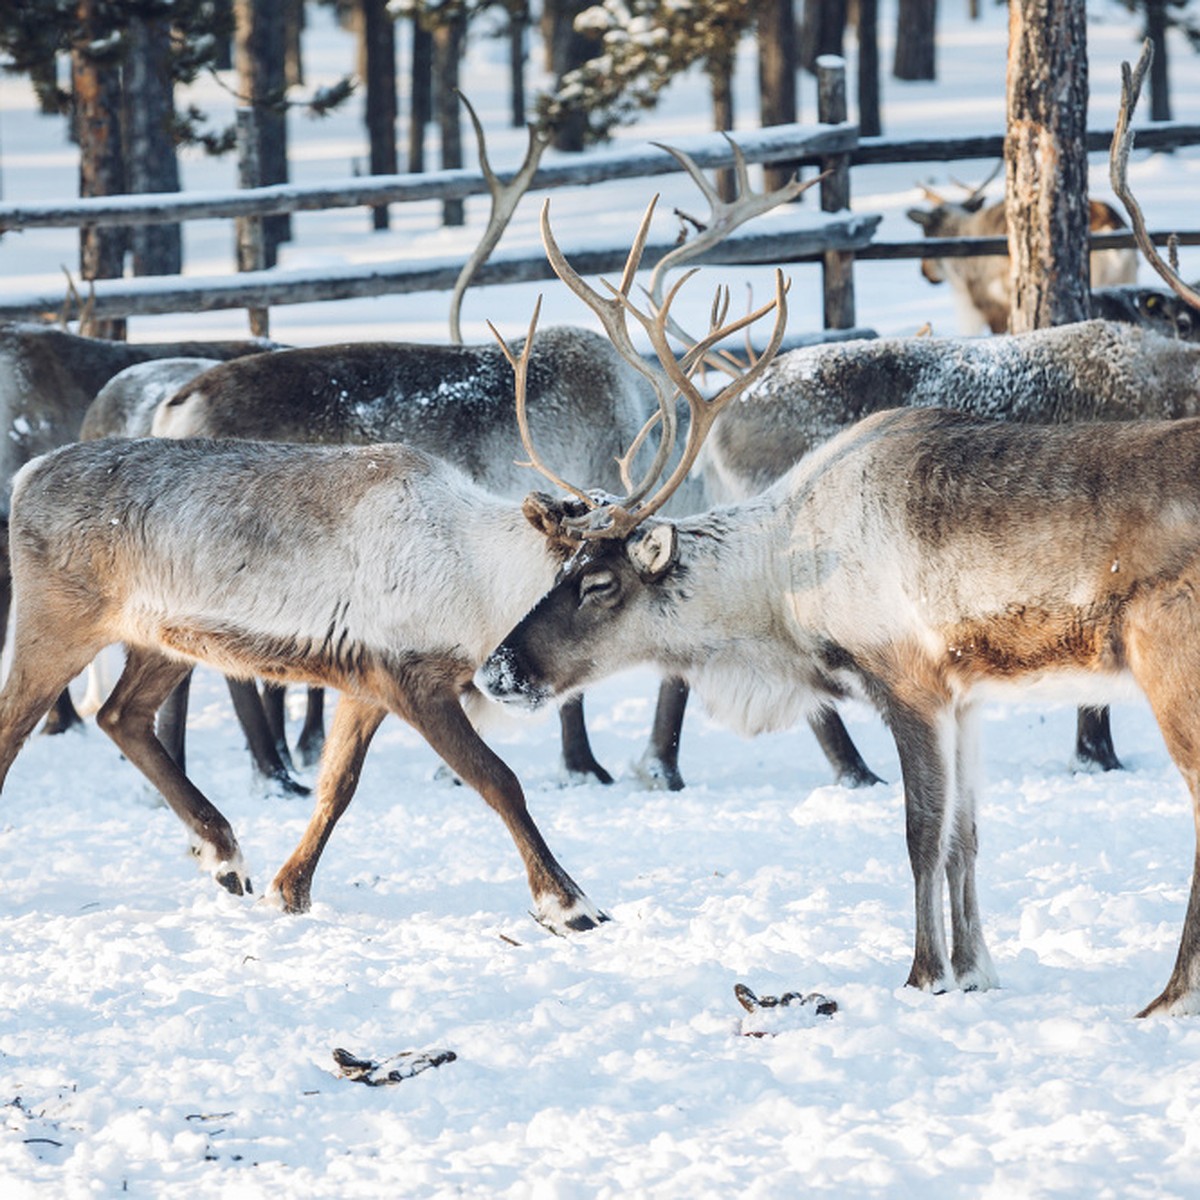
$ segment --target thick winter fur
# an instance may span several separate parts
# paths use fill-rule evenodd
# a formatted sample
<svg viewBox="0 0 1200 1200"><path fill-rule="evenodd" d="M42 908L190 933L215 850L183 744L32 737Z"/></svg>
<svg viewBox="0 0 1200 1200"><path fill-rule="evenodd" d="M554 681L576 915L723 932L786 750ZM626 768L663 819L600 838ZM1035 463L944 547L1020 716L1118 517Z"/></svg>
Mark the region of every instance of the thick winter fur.
<svg viewBox="0 0 1200 1200"><path fill-rule="evenodd" d="M1006 256L978 256L921 260L922 275L932 283L949 282L958 303L964 332L976 333L986 328L997 334L1007 331L1011 301L1010 263ZM1007 235L1005 204L1001 201L980 207L980 203L957 204L943 201L930 210L911 208L907 214L930 237L999 237ZM1134 283L1137 275L1137 250L1099 250L1090 255L1090 284L1093 289ZM1090 228L1094 233L1127 228L1119 214L1106 202L1089 201Z"/></svg>
<svg viewBox="0 0 1200 1200"><path fill-rule="evenodd" d="M1200 725L1195 686L1200 659L1200 419L1029 427L932 408L875 413L814 451L765 493L738 505L678 521L676 565L652 582L638 574L638 542L667 523L634 531L625 542L591 543L490 657L476 678L494 698L529 706L639 661L685 676L716 716L748 734L775 727L846 694L860 696L877 705L895 735L904 779L908 842L915 887L916 933L910 984L932 990L993 987L996 978L983 939L974 882L976 773L972 708L985 689L1050 681L1098 700L1131 682L1145 691L1200 817ZM1144 1012L1200 1012L1200 887L1194 882L1176 965L1166 989ZM949 894L953 952L943 930L944 892Z"/></svg>
<svg viewBox="0 0 1200 1200"><path fill-rule="evenodd" d="M202 374L159 408L152 428L157 437L216 436L298 442L358 444L398 440L454 463L483 486L518 498L528 491L535 477L517 464L526 458L516 426L512 371L498 345L465 346L397 343L355 343L296 349L229 363ZM530 421L538 450L568 476L614 492L621 490L616 461L636 435L654 402L645 384L602 336L582 329L562 327L539 331L530 360L528 390Z"/></svg>
<svg viewBox="0 0 1200 1200"><path fill-rule="evenodd" d="M371 736L389 710L414 725L463 781L476 788L503 818L525 861L537 911L563 928L586 928L601 918L550 854L528 814L518 780L477 736L463 709L475 668L503 632L548 587L563 556L562 545L530 527L517 504L494 497L433 457L396 445L331 448L236 442L107 439L65 447L24 467L14 489L11 532L16 611L14 662L0 699L0 780L50 699L106 644L124 642L128 664L97 720L188 826L203 861L230 891L251 890L232 828L169 758L153 734L153 713L194 662L207 662L226 674L331 685L342 692L319 772L317 808L302 843L276 876L271 890L288 911L307 909L315 864L334 824L351 799Z"/></svg>
<svg viewBox="0 0 1200 1200"><path fill-rule="evenodd" d="M705 446L703 464L709 496L720 502L745 498L772 484L806 453L860 418L893 407L944 406L979 415L1035 424L1142 418L1173 418L1200 414L1200 346L1119 322L1092 321L999 338L890 338L841 343L803 349L780 356L753 391L721 414Z"/></svg>
<svg viewBox="0 0 1200 1200"><path fill-rule="evenodd" d="M272 343L247 341L128 344L78 336L56 326L27 323L0 323L0 522L7 522L10 484L16 471L31 459L77 438L88 406L108 379L133 364L166 357L187 356L224 360L269 349ZM7 556L0 556L0 647L4 641L11 595Z"/></svg>
<svg viewBox="0 0 1200 1200"><path fill-rule="evenodd" d="M134 364L120 371L104 384L84 413L79 432L80 441L110 436L142 437L151 435L154 414L158 407L198 375L220 364L222 360L213 358L169 357Z"/></svg>

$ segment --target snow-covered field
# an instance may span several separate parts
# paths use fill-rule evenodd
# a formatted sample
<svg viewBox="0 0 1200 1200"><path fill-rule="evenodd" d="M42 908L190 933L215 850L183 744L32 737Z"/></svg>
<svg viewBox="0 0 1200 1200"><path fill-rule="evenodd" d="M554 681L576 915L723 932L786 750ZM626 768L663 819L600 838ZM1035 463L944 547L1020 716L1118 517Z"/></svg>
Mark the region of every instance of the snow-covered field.
<svg viewBox="0 0 1200 1200"><path fill-rule="evenodd" d="M182 829L100 732L32 740L9 775L0 820L0 1195L21 1196L776 1196L809 1191L841 1196L1193 1197L1200 1192L1200 1030L1197 1020L1132 1020L1170 974L1189 886L1194 834L1186 792L1144 704L1117 707L1113 729L1128 770L1104 777L1069 772L1074 709L1010 705L986 709L983 733L988 786L980 811L982 907L1001 990L935 997L902 988L911 953L912 905L896 754L879 720L863 708L845 714L866 758L889 783L860 793L837 788L806 729L745 742L691 711L683 739L684 793L644 792L627 771L645 743L656 680L644 670L603 684L587 700L598 757L621 776L613 787L559 785L555 721L513 725L494 741L525 783L532 811L559 859L614 920L585 936L557 939L531 921L522 868L498 820L474 794L435 779L436 756L400 722L385 722L315 881L313 912L298 918L222 893L188 861ZM260 892L300 836L309 806L259 791L218 678L199 673L188 757L196 780L234 822ZM1005 13L988 7L978 25L947 12L937 86L884 83L887 132L997 131L1003 119ZM394 231L371 236L363 212L300 215L285 265L455 252L471 235L437 229L432 205L394 211ZM72 194L75 167L60 124L35 117L23 83L0 81L0 182L7 202ZM273 335L296 343L379 336L445 338L442 298L398 298L274 310ZM858 275L859 320L886 333L956 328L952 302L907 264L863 264ZM1131 176L1153 226L1195 226L1200 151L1138 158ZM983 177L990 164L855 172L855 206L885 213L885 235L906 236L915 178ZM341 178L364 149L352 113L318 124L296 119L298 180ZM1120 62L1138 49L1130 19L1114 5L1097 10L1090 52L1095 125L1111 121ZM565 237L632 228L644 197L624 184L555 198ZM76 260L72 235L34 232L0 239L4 285L39 286ZM744 1037L736 982L763 994L820 991L839 1003L835 1016L777 1023L776 1037ZM337 1077L333 1049L377 1060L406 1051L452 1050L456 1060L386 1088ZM468 336L482 336L484 317L523 330L536 287L473 292L467 304ZM706 117L699 82L686 80L632 138L698 132ZM243 333L245 318L235 313L134 322L134 338ZM188 235L191 271L229 271L229 229L213 222ZM346 69L349 44L319 16L309 34L314 79ZM1180 43L1174 61L1176 116L1200 120L1198 60ZM502 47L476 44L467 78L485 94L502 94ZM793 329L818 324L814 268L797 268ZM189 161L189 187L226 186L232 165ZM521 141L495 119L496 162L511 160ZM547 287L550 319L583 320L580 310ZM663 185L670 202L695 209L687 184ZM533 239L533 202L512 237ZM1093 190L1106 195L1104 162L1094 160ZM742 114L753 111L747 63ZM1200 274L1195 248L1183 272Z"/></svg>

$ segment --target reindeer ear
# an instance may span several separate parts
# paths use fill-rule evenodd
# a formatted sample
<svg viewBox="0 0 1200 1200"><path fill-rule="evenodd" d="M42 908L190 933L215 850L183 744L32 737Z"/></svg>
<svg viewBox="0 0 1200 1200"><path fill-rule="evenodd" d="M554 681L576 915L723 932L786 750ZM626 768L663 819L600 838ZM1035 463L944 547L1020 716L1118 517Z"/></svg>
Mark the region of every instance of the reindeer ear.
<svg viewBox="0 0 1200 1200"><path fill-rule="evenodd" d="M922 229L928 229L934 224L934 213L930 211L916 208L909 208L906 214L910 220L922 227Z"/></svg>
<svg viewBox="0 0 1200 1200"><path fill-rule="evenodd" d="M650 583L657 581L671 569L678 560L678 534L674 523L665 522L655 525L635 540L631 540L626 547L631 562L643 581Z"/></svg>
<svg viewBox="0 0 1200 1200"><path fill-rule="evenodd" d="M568 552L579 545L578 535L564 527L566 518L578 518L586 514L586 506L579 500L572 498L556 498L544 492L537 491L529 494L521 505L523 514L539 533Z"/></svg>
<svg viewBox="0 0 1200 1200"><path fill-rule="evenodd" d="M563 538L562 521L573 512L566 502L541 491L536 491L529 494L522 503L522 513L540 534L554 540Z"/></svg>

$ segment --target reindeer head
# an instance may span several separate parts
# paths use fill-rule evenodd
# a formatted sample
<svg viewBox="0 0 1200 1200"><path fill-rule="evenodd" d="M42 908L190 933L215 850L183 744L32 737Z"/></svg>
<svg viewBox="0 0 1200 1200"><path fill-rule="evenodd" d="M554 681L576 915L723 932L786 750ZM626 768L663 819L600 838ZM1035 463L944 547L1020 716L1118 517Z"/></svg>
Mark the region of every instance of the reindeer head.
<svg viewBox="0 0 1200 1200"><path fill-rule="evenodd" d="M949 201L932 189L922 186L921 190L926 200L932 207L927 209L911 208L907 210L907 217L920 226L926 238L943 238L965 236L981 232L979 215L985 204L985 190L1003 166L1002 161L982 183L974 187L962 184L969 194L959 202ZM945 282L946 274L935 259L922 259L921 271L924 278L934 284Z"/></svg>
<svg viewBox="0 0 1200 1200"><path fill-rule="evenodd" d="M608 298L586 285L558 248L549 225L548 203L542 210L542 237L555 272L596 313L617 350L652 384L659 405L619 465L628 494L620 498L599 496L558 477L540 458L530 436L525 413L525 374L538 315L536 311L520 358L504 348L514 371L518 422L531 465L573 498L563 502L538 492L525 499L524 514L542 533L555 538L574 537L577 545L553 587L483 664L475 680L482 691L504 702L532 708L624 666L655 656L653 627L671 601L670 579L680 571L681 535L675 523L656 516L688 474L718 413L762 375L781 345L786 325L786 285L781 272L776 272L776 296L768 305L727 323L728 294L719 294L712 311L709 331L678 359L668 340L670 305L690 273L673 285L662 305L643 312L629 298L656 204L652 200L635 239L619 286L608 285ZM774 310L776 322L768 348L749 368L710 398L702 396L691 374L716 343ZM660 435L653 463L640 481L634 482L629 473L633 455L657 427ZM644 327L660 363L651 368L633 345L626 322L630 314ZM676 396L686 400L690 417L682 451L663 483L658 483L673 460L678 429Z"/></svg>

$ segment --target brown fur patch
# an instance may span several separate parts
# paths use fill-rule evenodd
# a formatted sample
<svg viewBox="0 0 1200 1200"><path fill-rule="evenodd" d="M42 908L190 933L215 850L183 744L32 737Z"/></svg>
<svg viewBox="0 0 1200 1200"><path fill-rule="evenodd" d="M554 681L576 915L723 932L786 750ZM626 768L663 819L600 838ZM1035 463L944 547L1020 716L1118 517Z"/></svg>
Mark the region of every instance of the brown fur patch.
<svg viewBox="0 0 1200 1200"><path fill-rule="evenodd" d="M410 698L443 689L459 695L470 686L474 665L455 655L391 655L349 642L318 646L305 640L256 636L239 630L219 630L200 626L166 623L158 631L163 645L239 679L257 677L274 681L333 687L382 705L404 717L414 709Z"/></svg>
<svg viewBox="0 0 1200 1200"><path fill-rule="evenodd" d="M1021 607L978 621L961 622L944 630L950 671L971 681L988 678L1009 679L1057 668L1075 668L1086 671L1115 672L1126 666L1124 642L1124 598L1113 597L1087 609L1070 608L1054 611L1037 607Z"/></svg>

